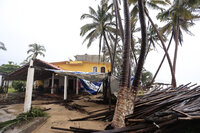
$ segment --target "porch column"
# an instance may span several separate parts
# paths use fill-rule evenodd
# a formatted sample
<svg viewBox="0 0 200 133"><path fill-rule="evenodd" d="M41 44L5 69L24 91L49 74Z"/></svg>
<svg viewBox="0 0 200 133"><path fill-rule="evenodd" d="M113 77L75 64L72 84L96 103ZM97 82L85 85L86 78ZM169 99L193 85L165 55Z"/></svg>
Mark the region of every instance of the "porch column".
<svg viewBox="0 0 200 133"><path fill-rule="evenodd" d="M24 106L24 112L26 112L30 111L31 107L32 98L32 94L34 79L34 70L33 65L33 61L31 58L30 63L28 70L27 76L26 89L25 99Z"/></svg>
<svg viewBox="0 0 200 133"><path fill-rule="evenodd" d="M68 80L67 76L64 76L64 100L67 100L67 92Z"/></svg>
<svg viewBox="0 0 200 133"><path fill-rule="evenodd" d="M52 79L51 90L51 94L54 94L53 90L54 84L54 73L52 73Z"/></svg>
<svg viewBox="0 0 200 133"><path fill-rule="evenodd" d="M76 82L76 95L80 94L79 93L79 86L78 82L79 84L79 79L77 77Z"/></svg>

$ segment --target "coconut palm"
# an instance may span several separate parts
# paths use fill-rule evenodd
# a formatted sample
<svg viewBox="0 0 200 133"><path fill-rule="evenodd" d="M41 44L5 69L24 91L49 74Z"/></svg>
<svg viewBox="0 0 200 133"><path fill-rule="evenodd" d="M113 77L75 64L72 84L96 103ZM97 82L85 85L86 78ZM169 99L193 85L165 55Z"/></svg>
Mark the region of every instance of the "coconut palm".
<svg viewBox="0 0 200 133"><path fill-rule="evenodd" d="M190 9L183 5L185 4L178 0L175 0L173 4L168 10L164 11L157 16L161 21L166 21L167 23L167 24L163 26L162 30L162 34L163 33L169 34L173 32L173 36L175 43L174 57L173 64L173 70L175 74L178 49L179 44L182 44L183 38L182 32L184 31L189 34L191 35L193 34L189 31L189 27L193 26L194 25L193 20L194 20L200 17L199 16L195 14L192 13Z"/></svg>
<svg viewBox="0 0 200 133"><path fill-rule="evenodd" d="M112 125L114 128L118 128L126 126L125 125L125 121L124 123L125 116L130 114L133 113L134 107L134 101L136 97L136 94L140 79L142 71L145 58L146 50L147 39L146 32L146 26L144 14L144 9L143 0L138 0L139 14L140 21L141 27L142 40L141 49L140 55L137 67L136 69L135 78L133 82L131 89L129 85L130 67L130 55L131 35L131 22L129 14L129 9L128 0L123 0L124 6L124 24L125 26L124 31L124 35L123 54L123 62L121 74L120 83L120 89L118 93L117 102L116 104L114 116L112 121Z"/></svg>
<svg viewBox="0 0 200 133"><path fill-rule="evenodd" d="M88 41L87 45L88 49L94 41L94 40L99 39L99 55L101 50L102 39L104 39L105 42L109 52L111 64L112 64L112 57L110 49L107 38L106 33L109 32L115 32L115 29L113 28L114 24L112 21L113 15L108 11L111 9L112 5L108 5L108 3L106 2L101 2L101 3L102 4L98 5L98 8L96 12L92 7L89 7L89 14L84 14L81 16L81 20L85 19L87 18L92 19L92 23L83 25L81 28L80 36L86 36L83 42L84 44L87 40Z"/></svg>
<svg viewBox="0 0 200 133"><path fill-rule="evenodd" d="M4 44L5 43L0 42L0 49L5 50L7 50Z"/></svg>
<svg viewBox="0 0 200 133"><path fill-rule="evenodd" d="M114 116L112 121L112 125L114 128L118 128L126 126L125 125L125 121L124 123L125 116L132 112L132 109L129 109L134 105L129 105L131 104L135 103L134 102L132 98L134 98L131 92L131 90L132 89L128 88L129 84L129 71L130 65L129 67L130 59L130 54L131 36L131 26L129 12L129 7L128 2L127 0L123 0L124 10L124 18L125 22L124 24L125 26L124 31L124 35L123 54L123 63L121 72L120 85L120 89L118 93Z"/></svg>
<svg viewBox="0 0 200 133"><path fill-rule="evenodd" d="M115 40L116 42L116 38L111 39L113 38L109 37L113 35L109 35L108 38L108 39L110 42L110 48L112 56L116 58L112 60L115 61L113 68L113 72L112 74L116 76L119 76L120 74L121 67L122 61L122 45L119 44L119 37L116 44ZM110 61L109 52L107 48L106 46L105 48L105 44L102 49L102 50L104 54L104 59L107 63L108 62Z"/></svg>
<svg viewBox="0 0 200 133"><path fill-rule="evenodd" d="M46 50L44 46L34 43L35 44L30 44L29 47L29 51L28 49L27 54L32 53L26 58L29 59L36 59L37 56L40 55L44 57L46 55L42 52L46 52Z"/></svg>
<svg viewBox="0 0 200 133"><path fill-rule="evenodd" d="M161 6L165 6L171 3L170 2L169 0L147 0L149 1L144 1L144 6L146 7L144 7L147 12L148 10L147 6L148 7L152 9L161 10L161 11L164 10ZM133 5L134 5L131 11L132 20L133 19L134 19L139 16L138 15L139 12L137 0L129 0L129 3Z"/></svg>
<svg viewBox="0 0 200 133"><path fill-rule="evenodd" d="M183 3L182 4L186 7L191 9L190 10L194 11L198 11L199 13L200 9L200 1L198 0L181 0L179 1Z"/></svg>

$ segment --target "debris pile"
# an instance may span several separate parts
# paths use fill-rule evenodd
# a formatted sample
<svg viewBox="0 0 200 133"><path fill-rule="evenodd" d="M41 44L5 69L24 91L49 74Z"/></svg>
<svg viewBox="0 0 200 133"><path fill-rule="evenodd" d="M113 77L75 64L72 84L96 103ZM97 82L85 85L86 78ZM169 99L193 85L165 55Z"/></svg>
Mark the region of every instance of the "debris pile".
<svg viewBox="0 0 200 133"><path fill-rule="evenodd" d="M192 85L188 84L184 85L180 85L179 87L175 88L165 88L167 89L158 88L152 91L148 94L140 96L137 97L135 104L135 108L134 113L128 116L126 116L126 127L118 129L109 130L101 131L104 132L126 132L133 131L138 133L141 132L150 132L161 131L165 128L171 125L181 121L188 121L199 120L200 118L200 86L195 85L197 84ZM94 111L95 113L96 114L90 113L92 115L89 116L77 119L73 119L72 121L90 120L107 120L111 121L114 113L114 107L110 110L98 111Z"/></svg>

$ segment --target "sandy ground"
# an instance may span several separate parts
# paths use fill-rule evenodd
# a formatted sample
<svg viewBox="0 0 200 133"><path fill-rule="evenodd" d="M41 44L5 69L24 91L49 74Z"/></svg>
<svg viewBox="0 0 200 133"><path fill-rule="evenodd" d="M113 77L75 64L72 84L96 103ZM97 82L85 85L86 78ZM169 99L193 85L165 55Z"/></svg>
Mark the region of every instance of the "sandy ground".
<svg viewBox="0 0 200 133"><path fill-rule="evenodd" d="M67 109L63 106L58 104L49 104L47 105L38 105L42 108L51 108L51 110L47 111L49 113L50 117L50 118L47 119L46 123L45 123L37 128L33 133L45 133L43 132L53 133L57 132L58 133L67 132L65 131L61 131L53 129L51 129L52 126L64 128L70 128L70 126L74 127L78 127L90 129L97 129L102 130L107 126L108 122L98 121L77 121L73 122L69 121L69 120L83 117L88 115L86 113L82 113L78 111L71 111ZM85 105L89 107L82 107L88 112L97 110L109 107L105 105L102 105L90 102L87 102L88 97L81 97L81 99L79 100L74 100L73 103L75 103L79 105ZM42 101L34 101L34 103L39 103Z"/></svg>
<svg viewBox="0 0 200 133"><path fill-rule="evenodd" d="M8 120L15 119L17 115L21 113L22 111L23 113L23 104L14 104L10 105L1 105L0 108L0 122L7 121Z"/></svg>
<svg viewBox="0 0 200 133"><path fill-rule="evenodd" d="M34 107L47 108L51 108L51 109L47 111L50 117L48 118L46 122L41 125L34 130L33 133L46 133L44 132L53 133L60 133L64 132L66 133L66 131L62 131L53 129L51 129L52 126L56 127L65 128L75 127L79 127L89 129L103 130L108 124L108 122L98 121L93 121L95 120L89 121L73 121L75 122L69 121L69 120L77 118L81 118L88 115L87 113L83 113L79 112L80 111L66 109L64 105L58 104L40 104L43 103L55 102L57 100L49 100L43 99L37 99L32 102L33 106ZM18 114L23 112L23 103L19 103L21 104L1 105L0 106L0 122L12 119L14 119ZM69 104L75 104L87 106L88 107L81 107L83 108L88 112L94 111L102 109L108 108L108 105L97 104L97 103L92 102L88 102L89 99L94 99L100 95L91 96L85 95L87 96L82 96L77 99L79 100L73 100L73 102Z"/></svg>

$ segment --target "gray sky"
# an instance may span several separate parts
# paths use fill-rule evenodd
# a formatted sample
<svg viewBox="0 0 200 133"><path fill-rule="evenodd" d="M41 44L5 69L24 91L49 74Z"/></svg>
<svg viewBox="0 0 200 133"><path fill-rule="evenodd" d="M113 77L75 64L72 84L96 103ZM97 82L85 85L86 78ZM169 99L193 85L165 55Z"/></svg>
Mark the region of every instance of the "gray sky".
<svg viewBox="0 0 200 133"><path fill-rule="evenodd" d="M80 32L80 27L88 21L80 21L80 16L84 13L88 13L88 6L96 7L98 1L90 0L82 0L78 1L70 0L0 0L0 15L1 19L0 24L0 41L4 42L8 51L0 51L0 65L8 62L9 61L13 61L19 65L27 56L28 45L33 43L37 43L45 46L47 51L44 58L39 56L38 58L48 62L69 60L69 58L73 59L76 54L98 54L98 44L95 44L89 49L86 48L86 44L82 45L83 38L79 36ZM184 34L184 42L182 47L179 47L177 63L177 70L176 75L178 84L191 82L196 83L196 82L200 83L199 76L200 78L200 62L198 59L200 56L200 47L199 43L200 39L199 26L200 28L200 22L190 29L196 36L191 36ZM158 66L163 55L163 50L158 48L158 51L152 52L150 54L146 61L145 67L154 74ZM169 83L171 81L169 68L166 61L157 78L157 81ZM171 52L174 50L172 48Z"/></svg>

